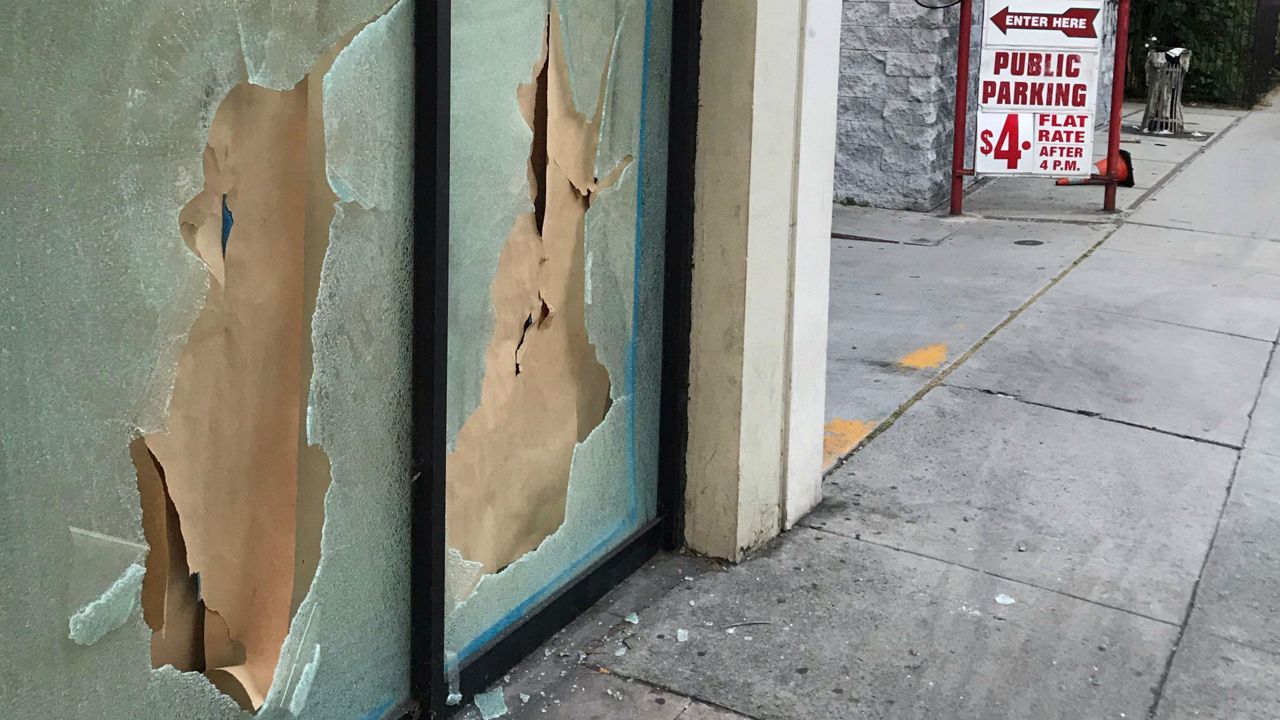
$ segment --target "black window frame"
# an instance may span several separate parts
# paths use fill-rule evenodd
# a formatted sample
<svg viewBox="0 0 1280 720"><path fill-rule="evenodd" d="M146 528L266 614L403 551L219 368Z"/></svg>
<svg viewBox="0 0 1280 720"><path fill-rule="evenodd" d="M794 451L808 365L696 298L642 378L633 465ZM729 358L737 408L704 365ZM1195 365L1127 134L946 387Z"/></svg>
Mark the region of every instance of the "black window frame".
<svg viewBox="0 0 1280 720"><path fill-rule="evenodd" d="M410 483L412 489L410 653L410 699L405 717L443 718L462 706L445 705L450 689L444 666L445 495L449 208L450 0L426 0L415 4L413 303L411 421L412 462ZM688 391L695 166L702 0L673 0L663 306L663 341L657 517L485 646L460 671L458 685L465 701L491 684L661 550L675 550L683 544L683 503L688 420Z"/></svg>

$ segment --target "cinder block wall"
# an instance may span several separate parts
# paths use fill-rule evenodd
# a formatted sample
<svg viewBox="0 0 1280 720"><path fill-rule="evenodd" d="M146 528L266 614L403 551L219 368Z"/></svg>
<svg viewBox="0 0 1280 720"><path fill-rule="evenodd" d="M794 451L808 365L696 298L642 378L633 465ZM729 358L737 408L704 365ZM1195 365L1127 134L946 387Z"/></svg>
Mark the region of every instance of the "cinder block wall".
<svg viewBox="0 0 1280 720"><path fill-rule="evenodd" d="M928 210L943 202L948 196L953 137L955 64L959 39L959 6L938 10L925 9L912 0L843 0L843 13L834 196L837 202L893 209ZM1115 0L1110 0L1103 19L1104 35L1097 121L1100 126L1107 122L1114 50ZM971 56L969 128L974 118L983 0L975 0ZM947 0L923 0L926 4L941 5ZM968 142L968 157L972 159L972 141Z"/></svg>

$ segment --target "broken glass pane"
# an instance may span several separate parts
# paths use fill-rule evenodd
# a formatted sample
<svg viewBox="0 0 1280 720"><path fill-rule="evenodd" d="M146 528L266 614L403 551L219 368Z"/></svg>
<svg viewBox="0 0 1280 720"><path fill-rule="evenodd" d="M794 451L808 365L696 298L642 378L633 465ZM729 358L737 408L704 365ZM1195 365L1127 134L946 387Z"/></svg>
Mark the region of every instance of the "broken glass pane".
<svg viewBox="0 0 1280 720"><path fill-rule="evenodd" d="M241 2L231 6L154 1L93 10L22 0L0 30L1 91L22 113L4 113L0 146L2 217L11 241L0 247L0 536L0 635L23 652L0 654L0 695L14 716L81 717L86 702L103 718L228 718L260 703L260 717L377 718L407 695L408 379L412 7L405 1ZM207 478L216 465L224 484L210 493ZM236 586L260 596L237 607ZM262 519L275 518L278 533L263 535ZM258 698L237 697L226 676ZM209 660L220 633L223 660Z"/></svg>
<svg viewBox="0 0 1280 720"><path fill-rule="evenodd" d="M460 375L449 375L451 429L456 427L447 473L451 573L475 579L472 593L453 591L461 602L446 619L447 656L465 663L479 647L655 516L657 411L661 333L661 283L665 134L646 129L666 124L666 41L670 20L669 2L561 0L493 35L479 29L495 3L473 1L454 3L453 93L494 109L483 126L456 106L452 114L451 221L451 354L457 352ZM458 190L481 165L485 185L510 191L510 202L480 204ZM503 17L530 12L527 4L516 3ZM466 313L478 320L455 324L455 313ZM459 563L473 563L469 576Z"/></svg>

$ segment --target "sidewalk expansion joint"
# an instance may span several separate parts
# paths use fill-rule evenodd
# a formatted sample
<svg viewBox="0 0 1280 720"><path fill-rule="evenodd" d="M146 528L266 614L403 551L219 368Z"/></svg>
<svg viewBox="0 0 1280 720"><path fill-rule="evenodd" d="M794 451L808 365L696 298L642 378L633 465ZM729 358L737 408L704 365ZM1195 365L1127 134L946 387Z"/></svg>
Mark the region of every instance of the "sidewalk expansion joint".
<svg viewBox="0 0 1280 720"><path fill-rule="evenodd" d="M1183 642L1198 595L1206 568L1221 527L1222 520L1235 482L1240 463L1240 454L1238 451L1227 485L1214 528L1191 593L1178 634L1166 660L1165 666L1156 687L1153 700L1147 714L1148 720L1155 720L1178 651Z"/></svg>
<svg viewBox="0 0 1280 720"><path fill-rule="evenodd" d="M1236 118L1220 131L1216 133L1192 153L1186 157L1148 189L1130 206L1129 211L1131 212L1139 207L1156 192L1162 189L1174 178L1181 174L1185 167L1198 158L1238 126L1249 113L1244 113Z"/></svg>
<svg viewBox="0 0 1280 720"><path fill-rule="evenodd" d="M1244 641L1202 628L1197 628L1196 633L1206 635L1221 640L1225 642L1245 648L1280 660L1280 650L1257 645L1250 642Z"/></svg>
<svg viewBox="0 0 1280 720"><path fill-rule="evenodd" d="M1268 238L1192 228L1193 227L1164 225L1156 223L1132 221L1128 221L1124 224L1161 229L1172 230L1207 235L1242 239L1276 243L1280 243L1280 241ZM1250 272L1262 272L1267 275L1264 271L1250 270Z"/></svg>
<svg viewBox="0 0 1280 720"><path fill-rule="evenodd" d="M1134 428L1228 449L1239 452L1243 446L1186 434L1106 416L1100 412L1069 408L1025 399L1014 394L983 388L943 383L944 387L978 393L1011 400L1029 405L1077 415Z"/></svg>
<svg viewBox="0 0 1280 720"><path fill-rule="evenodd" d="M1221 504L1215 525L1187 605L1177 638L1170 652L1156 690L1155 697L1147 715L1148 720L1152 720L1156 718L1161 700L1178 651L1185 636L1197 600L1203 577L1221 528L1222 522L1232 494L1244 451L1238 448L1236 457ZM1253 417L1261 400L1266 381L1273 369L1277 352L1277 343L1273 341L1271 351L1251 407L1248 413L1244 440L1246 444L1251 431Z"/></svg>
<svg viewBox="0 0 1280 720"><path fill-rule="evenodd" d="M1122 317L1187 329L1269 344L1273 344L1273 340L1264 338L1171 321L1143 316L1130 313L1063 302L1051 299L1045 301L1047 305Z"/></svg>
<svg viewBox="0 0 1280 720"><path fill-rule="evenodd" d="M685 692L658 684L639 677L630 676L604 666L588 662L584 662L579 666L608 676L670 694L677 695L684 698L688 701L675 720L682 718L695 703L709 706L732 714L747 720L758 720L758 719L741 711L698 696L686 694Z"/></svg>
<svg viewBox="0 0 1280 720"><path fill-rule="evenodd" d="M1179 627L1177 623L1133 610L1107 603L988 570L913 550L870 539L860 534L852 535L827 528L804 524L808 529L898 552L989 576L994 578L1039 590L1140 618L1172 627Z"/></svg>
<svg viewBox="0 0 1280 720"><path fill-rule="evenodd" d="M1111 225L1118 225L1123 223L1122 213L1127 211L1118 211L1112 214L1101 215L1102 211L1098 211L1100 214L1098 218L1079 218L1017 216L982 214L970 214L969 217L995 221L1021 223L1044 224L1060 224L1089 227L1095 227Z"/></svg>

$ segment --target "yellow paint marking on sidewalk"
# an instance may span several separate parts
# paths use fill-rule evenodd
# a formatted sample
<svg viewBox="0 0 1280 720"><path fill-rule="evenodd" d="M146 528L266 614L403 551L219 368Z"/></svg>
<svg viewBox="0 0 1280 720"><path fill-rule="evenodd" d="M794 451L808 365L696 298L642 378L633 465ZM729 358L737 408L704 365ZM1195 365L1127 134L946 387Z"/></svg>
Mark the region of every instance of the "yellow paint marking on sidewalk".
<svg viewBox="0 0 1280 720"><path fill-rule="evenodd" d="M902 366L914 369L936 368L947 360L948 346L942 343L937 343L922 347L902 357L898 362Z"/></svg>
<svg viewBox="0 0 1280 720"><path fill-rule="evenodd" d="M835 418L826 424L823 445L824 452L823 465L824 469L832 467L836 461L847 454L873 430L878 423L874 421L854 420Z"/></svg>

